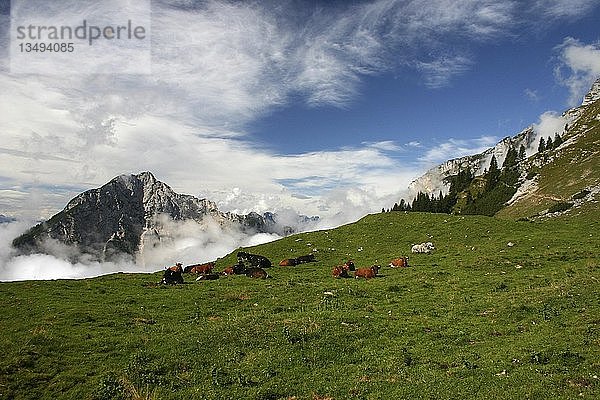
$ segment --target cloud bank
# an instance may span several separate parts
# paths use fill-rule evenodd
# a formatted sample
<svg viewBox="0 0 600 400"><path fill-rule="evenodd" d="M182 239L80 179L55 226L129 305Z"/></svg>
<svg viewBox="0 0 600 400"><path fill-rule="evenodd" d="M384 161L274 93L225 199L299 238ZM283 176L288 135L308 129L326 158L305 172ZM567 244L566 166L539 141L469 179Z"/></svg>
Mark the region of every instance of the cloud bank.
<svg viewBox="0 0 600 400"><path fill-rule="evenodd" d="M573 106L579 105L583 97L587 92L594 81L600 77L600 42L596 42L591 44L585 44L574 38L568 37L555 49L558 54L558 64L555 70L555 74L558 81L569 89L570 93L569 104Z"/></svg>
<svg viewBox="0 0 600 400"><path fill-rule="evenodd" d="M0 224L0 281L67 279L80 279L120 272L153 273L180 262L186 265L213 261L228 254L239 247L253 246L279 239L279 235L262 233L256 234L245 233L237 229L222 227L207 218L202 225L192 221L175 221L162 218L163 235L161 242L148 240L135 262L125 259L113 262L101 262L86 260L85 255L76 254L76 250L58 243L47 242L46 247L51 254L18 255L11 245L12 240L31 226L31 222L13 222ZM78 256L78 262L71 261L74 255Z"/></svg>

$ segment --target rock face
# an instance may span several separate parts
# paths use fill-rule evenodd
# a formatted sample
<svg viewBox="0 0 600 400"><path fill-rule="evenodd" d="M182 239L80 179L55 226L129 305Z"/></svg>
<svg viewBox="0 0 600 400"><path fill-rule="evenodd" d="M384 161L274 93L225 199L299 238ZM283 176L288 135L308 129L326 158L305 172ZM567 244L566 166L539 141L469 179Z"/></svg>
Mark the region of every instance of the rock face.
<svg viewBox="0 0 600 400"><path fill-rule="evenodd" d="M590 90L585 96L581 105L581 107L584 107L593 103L597 100L600 99L600 79L599 79L595 81Z"/></svg>
<svg viewBox="0 0 600 400"><path fill-rule="evenodd" d="M467 156L450 160L430 169L423 175L412 182L409 186L409 197L412 198L419 192L434 194L441 192L445 194L448 192L449 186L445 181L447 177L458 174L462 170L470 169L476 175L480 175L489 166L492 155L496 157L498 164L502 166L508 150L511 146L518 150L522 144L528 150L527 155L532 156L537 150L535 144L537 141L537 134L532 125L513 137L507 137L503 139L494 146L479 154ZM580 118L588 106L596 102L600 97L600 79L595 81L590 90L585 96L581 105L568 110L562 115L569 126Z"/></svg>
<svg viewBox="0 0 600 400"><path fill-rule="evenodd" d="M258 232L279 233L283 228L277 225L274 213L264 216L254 213L240 215L219 211L214 202L189 195L175 193L168 185L158 180L149 172L144 172L137 175L122 175L115 178L100 188L89 190L72 199L63 210L45 222L37 225L13 241L13 246L25 253L38 252L51 252L45 239L53 239L71 249L73 256L78 257L83 254L96 260L112 260L125 255L134 257L147 242L151 243L168 233L164 228L165 217L168 221L187 221L192 220L201 224L210 219L223 227L230 227L251 233Z"/></svg>
<svg viewBox="0 0 600 400"><path fill-rule="evenodd" d="M414 196L419 192L434 194L441 192L446 194L450 186L443 180L451 175L456 175L461 171L468 169L476 175L482 174L485 169L489 168L492 155L494 155L499 165L502 165L509 149L512 147L518 150L522 144L527 149L533 144L536 139L536 134L533 127L529 127L513 137L507 137L498 142L494 147L490 148L479 154L467 156L450 160L430 169L423 175L412 182L409 186L410 195Z"/></svg>

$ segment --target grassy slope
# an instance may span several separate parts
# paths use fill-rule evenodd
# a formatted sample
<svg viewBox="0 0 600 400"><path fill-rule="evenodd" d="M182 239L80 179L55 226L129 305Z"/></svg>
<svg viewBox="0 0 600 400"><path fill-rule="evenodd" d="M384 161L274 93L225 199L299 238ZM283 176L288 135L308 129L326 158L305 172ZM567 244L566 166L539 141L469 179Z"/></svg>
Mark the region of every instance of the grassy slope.
<svg viewBox="0 0 600 400"><path fill-rule="evenodd" d="M600 100L587 107L584 113L578 121L570 127L565 138L567 140L576 135L580 135L577 141L564 149L549 152L549 156L554 158L554 160L538 169L534 167L534 170L539 171L539 187L537 191L498 212L497 216L510 218L529 217L538 213L561 201L569 201L573 195L587 187L600 184L600 119ZM541 156L536 154L536 158Z"/></svg>
<svg viewBox="0 0 600 400"><path fill-rule="evenodd" d="M161 275L135 275L121 274L79 281L0 283L0 347L0 398L31 399L67 399L110 398L111 393L137 394L141 398L172 399L319 399L470 398L591 398L600 396L600 325L600 259L599 213L596 209L587 216L541 223L517 222L484 217L391 213L368 216L356 223L333 230L295 235L253 250L276 260L317 249L318 263L270 270L271 279L264 281L240 277L223 278L217 281L192 282L174 288L155 285ZM350 257L359 265L383 264L392 257L408 254L411 243L432 240L438 249L432 254L411 256L411 269L383 269L381 277L370 281L330 278L331 267ZM220 269L233 261L233 255L217 262Z"/></svg>

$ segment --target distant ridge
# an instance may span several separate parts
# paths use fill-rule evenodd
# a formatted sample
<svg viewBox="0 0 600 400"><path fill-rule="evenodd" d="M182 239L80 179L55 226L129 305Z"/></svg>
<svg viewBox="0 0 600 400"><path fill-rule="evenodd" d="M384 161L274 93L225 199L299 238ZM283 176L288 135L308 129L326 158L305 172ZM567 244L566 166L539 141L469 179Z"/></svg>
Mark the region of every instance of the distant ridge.
<svg viewBox="0 0 600 400"><path fill-rule="evenodd" d="M275 214L260 215L254 212L244 215L220 211L215 203L209 200L174 192L168 185L158 180L149 171L134 175L119 175L100 188L88 190L72 199L63 210L44 222L33 227L13 241L13 246L24 253L42 252L52 252L52 247L47 245L48 239L53 239L73 250L71 256L79 257L81 253L96 260L112 260L126 255L134 258L146 242L154 240L160 241L163 236L168 235L159 219L166 217L173 221L187 221L192 220L201 224L209 219L224 227L233 227L249 233L265 232L269 233L288 234L294 232L293 228L278 226Z"/></svg>
<svg viewBox="0 0 600 400"><path fill-rule="evenodd" d="M449 160L429 170L409 185L409 202L420 193L438 197L440 192L445 195L449 192L451 180L460 173L467 173L476 177L472 185L458 196L463 199L477 196L485 179L484 174L489 167L493 156L499 166L503 164L510 149L517 150L522 146L527 150L527 157L519 158L516 166L519 176L515 183L511 185L514 194L513 198L500 199L495 209L499 209L498 215L508 217L529 217L559 210L565 211L574 206L578 208L585 204L595 202L595 196L600 190L600 78L593 83L580 106L565 111L562 115L565 119L564 129L554 133L560 135L561 143L539 152L539 136L531 126L514 136L504 138L494 146L481 153ZM461 212L460 207L454 207L453 212ZM556 139L554 135L542 139Z"/></svg>

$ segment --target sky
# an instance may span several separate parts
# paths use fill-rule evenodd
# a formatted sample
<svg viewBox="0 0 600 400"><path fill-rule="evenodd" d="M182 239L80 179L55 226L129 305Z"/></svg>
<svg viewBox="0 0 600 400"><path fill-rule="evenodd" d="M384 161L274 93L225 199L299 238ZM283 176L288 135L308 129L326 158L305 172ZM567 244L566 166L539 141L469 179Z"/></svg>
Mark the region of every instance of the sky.
<svg viewBox="0 0 600 400"><path fill-rule="evenodd" d="M112 42L99 40L92 46L76 42L76 52L64 55L63 64L54 64L49 56L15 53L15 21L78 22L95 12L88 1L0 0L0 214L36 221L60 211L75 194L101 185L118 175L150 171L176 191L216 200L222 210L242 213L290 210L343 222L390 207L403 196L409 183L433 166L451 158L476 153L532 125L541 126L578 102L600 73L600 5L597 0L509 0L231 1L155 0L151 2L104 0L100 7L118 7L120 20L129 19L146 27L144 42L124 41L126 49L111 48ZM129 56L130 64L122 63L123 56Z"/></svg>

